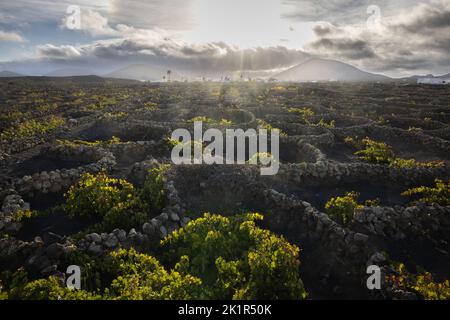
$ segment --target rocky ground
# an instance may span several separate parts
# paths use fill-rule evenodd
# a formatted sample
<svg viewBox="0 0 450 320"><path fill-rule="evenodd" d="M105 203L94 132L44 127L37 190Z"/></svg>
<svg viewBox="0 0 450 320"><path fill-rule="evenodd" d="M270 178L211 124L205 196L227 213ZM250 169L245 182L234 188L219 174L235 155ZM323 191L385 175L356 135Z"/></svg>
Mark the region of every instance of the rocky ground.
<svg viewBox="0 0 450 320"><path fill-rule="evenodd" d="M437 178L446 181L450 178L450 88L397 84L330 84L182 83L153 84L93 78L74 78L61 80L3 79L0 83L0 204L0 265L2 271L24 267L33 274L45 276L60 272L59 261L69 250L79 250L96 257L119 247L150 251L157 241L205 212L230 215L242 212L259 212L265 216L264 226L301 247L301 276L312 299L344 298L348 299L417 298L414 293L396 289L386 283L380 291L369 291L366 286L366 266L375 264L380 266L385 274L394 273L391 262L402 262L413 272L423 268L440 281L450 278L450 207L416 202L400 194L411 187L432 185ZM64 194L85 172L95 173L105 169L111 176L125 179L141 187L148 170L161 164L170 164L171 147L167 139L173 130L180 128L192 129L191 119L201 116L210 119L209 127L255 129L264 122L284 132L280 142L280 170L276 176L261 176L258 167L249 165L214 166L202 165L171 166L164 175L165 205L160 213L148 215L148 221L129 230L113 229L98 233L83 233L87 226L62 214L22 220L15 219L15 213L30 210L45 212L64 202ZM369 138L389 144L400 158L441 164L437 166L399 167L363 161L346 141L346 137ZM344 225L330 218L325 209L326 202L349 191L359 192L362 200L379 199L379 205L358 207L351 222ZM60 119L54 127L39 126L35 123L49 123L50 116ZM32 119L37 122L22 128L16 125Z"/></svg>

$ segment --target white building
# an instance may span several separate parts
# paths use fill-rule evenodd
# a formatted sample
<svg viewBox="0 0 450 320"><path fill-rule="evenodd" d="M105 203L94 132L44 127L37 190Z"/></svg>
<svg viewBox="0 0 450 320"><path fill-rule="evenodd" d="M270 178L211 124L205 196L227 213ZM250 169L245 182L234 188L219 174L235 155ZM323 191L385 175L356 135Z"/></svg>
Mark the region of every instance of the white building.
<svg viewBox="0 0 450 320"><path fill-rule="evenodd" d="M418 84L423 84L440 85L449 85L450 83L450 79L431 78L430 78L419 78L417 81Z"/></svg>

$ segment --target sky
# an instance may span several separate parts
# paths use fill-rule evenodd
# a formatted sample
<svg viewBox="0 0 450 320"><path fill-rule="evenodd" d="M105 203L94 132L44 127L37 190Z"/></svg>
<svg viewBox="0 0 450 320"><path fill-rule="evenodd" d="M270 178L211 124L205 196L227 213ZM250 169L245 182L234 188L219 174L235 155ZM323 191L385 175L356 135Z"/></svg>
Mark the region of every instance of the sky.
<svg viewBox="0 0 450 320"><path fill-rule="evenodd" d="M450 0L431 0L427 1L409 0L239 0L88 0L15 0L0 2L0 70L8 70L28 74L43 74L60 69L83 69L98 74L105 74L131 64L145 64L175 69L185 73L242 72L261 74L280 71L312 58L335 59L371 72L397 77L419 74L445 74L450 72Z"/></svg>

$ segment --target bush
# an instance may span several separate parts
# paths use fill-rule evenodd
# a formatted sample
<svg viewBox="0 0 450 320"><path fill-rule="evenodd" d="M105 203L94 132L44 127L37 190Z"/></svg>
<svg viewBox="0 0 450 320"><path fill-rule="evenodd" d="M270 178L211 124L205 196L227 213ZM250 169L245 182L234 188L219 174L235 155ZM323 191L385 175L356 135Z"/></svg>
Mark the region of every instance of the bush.
<svg viewBox="0 0 450 320"><path fill-rule="evenodd" d="M5 293L3 290L3 286L1 280L0 282L0 300L4 300L8 299L8 295L6 291Z"/></svg>
<svg viewBox="0 0 450 320"><path fill-rule="evenodd" d="M404 290L414 292L421 298L425 300L450 300L450 284L448 280L446 280L441 283L436 283L431 273L427 272L423 272L418 274L412 274L407 271L404 264L399 264L395 266L396 275L387 276L387 282L397 290Z"/></svg>
<svg viewBox="0 0 450 320"><path fill-rule="evenodd" d="M417 196L422 197L417 201L429 204L438 204L442 206L450 206L450 179L447 183L441 180L437 179L435 181L435 187L427 187L423 186L410 189L402 193L403 196Z"/></svg>
<svg viewBox="0 0 450 320"><path fill-rule="evenodd" d="M333 198L327 202L325 206L326 212L332 219L343 225L345 225L351 222L353 218L355 209L363 208L364 207L377 206L381 205L379 199L367 200L363 203L358 202L360 194L356 192L348 192L345 196Z"/></svg>
<svg viewBox="0 0 450 320"><path fill-rule="evenodd" d="M375 141L365 137L362 141L364 149L356 152L355 155L359 156L362 159L369 162L383 164L390 164L394 157L394 153L391 146L390 146L385 143Z"/></svg>
<svg viewBox="0 0 450 320"><path fill-rule="evenodd" d="M404 159L396 156L391 146L385 143L381 142L374 141L367 137L360 142L355 141L352 137L345 138L345 142L360 150L355 153L359 158L368 162L379 164L387 164L393 167L410 169L413 168L431 168L443 166L443 161L427 162L419 162L413 159Z"/></svg>
<svg viewBox="0 0 450 320"><path fill-rule="evenodd" d="M109 259L108 272L113 275L113 279L106 288L99 288L90 292L89 289L73 290L66 288L56 277L52 276L46 279L40 279L29 282L21 286L19 291L15 293L16 298L31 300L98 300L102 299L109 300L160 300L164 299L183 300L194 298L201 283L199 279L189 275L184 275L176 270L166 271L159 261L153 257L145 254L137 253L134 249L128 250L123 249L111 253Z"/></svg>
<svg viewBox="0 0 450 320"><path fill-rule="evenodd" d="M202 282L201 299L301 299L307 296L298 272L299 264L298 256L300 250L295 246L290 244L282 237L277 236L266 230L261 229L256 226L255 222L263 218L258 214L250 214L228 217L206 214L201 218L191 221L188 225L165 238L162 242L163 247L167 250L166 259L170 262L184 261L184 268L188 273L200 278Z"/></svg>
<svg viewBox="0 0 450 320"><path fill-rule="evenodd" d="M72 186L65 195L66 199L65 211L72 217L77 217L89 220L100 222L103 228L130 228L136 225L145 222L146 214L140 210L137 196L133 185L126 181L121 179L109 178L103 170L96 175L88 173L84 174L76 185Z"/></svg>
<svg viewBox="0 0 450 320"><path fill-rule="evenodd" d="M240 215L229 218L207 214L202 218L191 221L186 227L175 232L162 241L162 245L168 250L165 258L172 268L165 268L155 257L132 250L121 249L103 258L94 258L74 250L64 258L61 267L73 264L82 266L82 276L81 290L70 290L56 277L29 281L27 273L21 269L8 278L8 298L40 300L44 299L81 300L104 299L131 299L135 300L148 299L169 299L176 300L199 299L300 299L307 297L299 275L298 247L290 244L283 238L256 227L255 222L263 218L257 214Z"/></svg>
<svg viewBox="0 0 450 320"><path fill-rule="evenodd" d="M65 119L55 116L50 116L46 118L41 120L30 119L32 120L26 120L12 127L6 129L0 133L0 142L10 142L14 140L28 138L40 134L44 134L65 124Z"/></svg>
<svg viewBox="0 0 450 320"><path fill-rule="evenodd" d="M291 113L299 114L301 118L305 123L310 124L311 118L315 115L314 111L310 108L304 107L306 108L290 108L289 107L288 112Z"/></svg>
<svg viewBox="0 0 450 320"><path fill-rule="evenodd" d="M163 174L170 166L168 165L164 165L157 167L150 170L147 176L142 189L139 194L140 204L146 212L152 211L155 212L159 212L164 206L165 198Z"/></svg>
<svg viewBox="0 0 450 320"><path fill-rule="evenodd" d="M358 199L360 194L356 192L348 192L345 196L333 198L327 202L325 206L326 212L332 219L338 222L343 225L349 224L353 218L354 214L354 210L363 207L363 205L358 204Z"/></svg>

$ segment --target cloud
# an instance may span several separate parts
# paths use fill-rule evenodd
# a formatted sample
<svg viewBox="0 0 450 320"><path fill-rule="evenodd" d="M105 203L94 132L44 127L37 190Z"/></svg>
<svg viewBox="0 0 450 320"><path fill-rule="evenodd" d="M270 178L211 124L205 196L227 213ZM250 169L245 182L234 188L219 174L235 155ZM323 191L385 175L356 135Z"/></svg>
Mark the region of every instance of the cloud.
<svg viewBox="0 0 450 320"><path fill-rule="evenodd" d="M315 40L307 44L305 48L307 52L323 57L343 60L371 71L385 72L432 71L439 73L447 72L450 67L450 0L443 0L430 3L422 3L391 17L382 19L380 25L376 28L369 28L364 25L347 25L343 26L326 22L318 23L313 30L316 36Z"/></svg>
<svg viewBox="0 0 450 320"><path fill-rule="evenodd" d="M126 24L131 25L137 28L151 29L156 27L161 29L172 30L183 30L195 24L192 19L193 15L192 6L196 0L154 0L150 1L146 0L111 0L111 6L108 11L108 15L113 22L119 24Z"/></svg>
<svg viewBox="0 0 450 320"><path fill-rule="evenodd" d="M195 0L100 0L96 1L88 0L16 0L12 1L0 1L0 24L5 23L16 25L20 24L24 21L31 23L53 23L58 24L67 17L66 9L70 6L79 6L81 13L81 19L88 26L83 30L93 30L95 35L104 34L105 18L103 17L108 17L109 25L114 26L118 24L126 24L131 25L137 28L145 28L150 29L156 27L171 30L182 30L193 24L191 8ZM94 21L97 17L100 21ZM103 31L96 34L95 31Z"/></svg>
<svg viewBox="0 0 450 320"><path fill-rule="evenodd" d="M305 60L309 56L300 50L288 49L284 47L276 47L241 49L222 42L198 43L189 43L176 39L172 39L161 36L161 32L139 30L131 37L117 39L99 40L88 44L77 46L56 46L49 44L38 47L39 55L42 59L60 61L64 60L68 63L75 61L101 61L105 63L121 65L143 63L158 65L164 65L184 70L223 71L250 70L265 70L288 67ZM131 32L130 27L122 26L117 31L123 33Z"/></svg>
<svg viewBox="0 0 450 320"><path fill-rule="evenodd" d="M13 32L7 32L0 30L0 42L25 42L25 40L20 34Z"/></svg>
<svg viewBox="0 0 450 320"><path fill-rule="evenodd" d="M73 46L67 45L59 46L55 46L51 44L44 44L46 45L41 45L37 47L38 52L39 56L43 58L56 59L68 59L77 57L77 58L81 56L81 51Z"/></svg>
<svg viewBox="0 0 450 320"><path fill-rule="evenodd" d="M388 0L281 0L288 10L283 15L283 17L294 21L311 22L322 22L326 21L338 25L358 24L365 23L371 13L368 8L374 5L379 7L384 16L389 16L397 14L402 8L424 2L424 0L398 0L394 1Z"/></svg>
<svg viewBox="0 0 450 320"><path fill-rule="evenodd" d="M108 19L97 12L89 9L82 11L80 9L79 16L79 30L84 31L94 36L115 36L118 34L116 30L111 27L108 22ZM74 29L71 25L72 19L73 19L71 15L65 15L61 20L60 27L64 29Z"/></svg>

